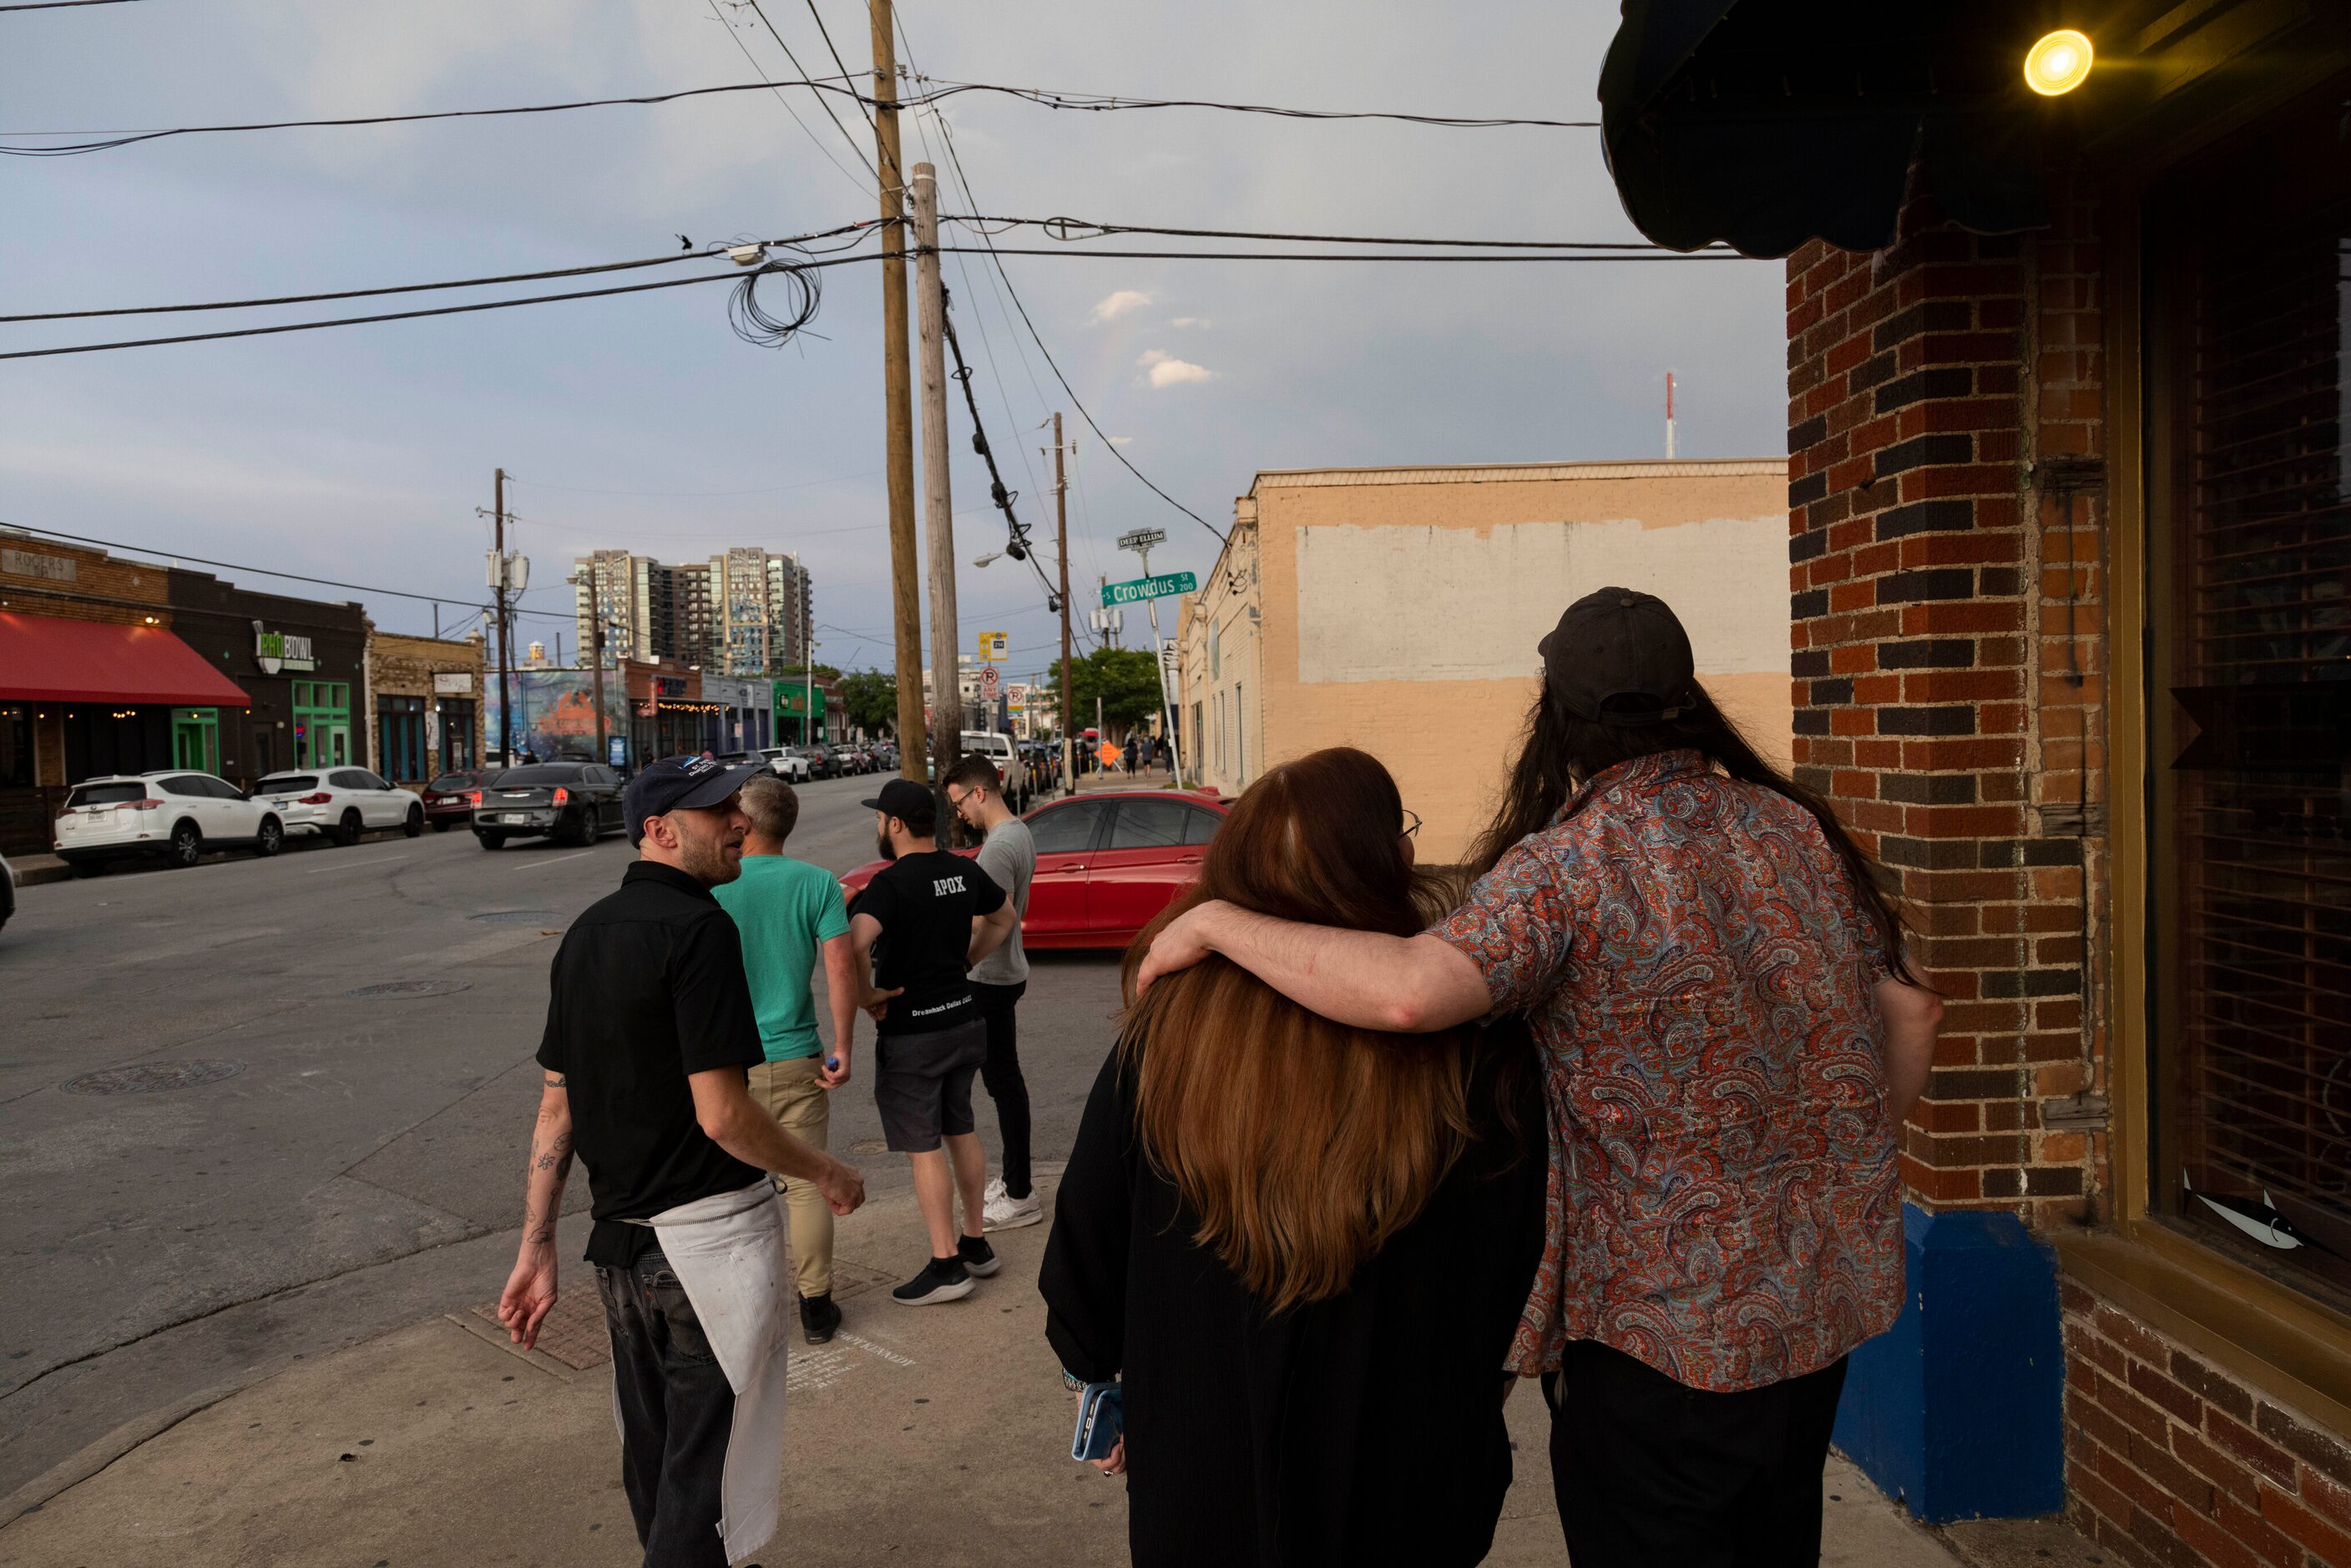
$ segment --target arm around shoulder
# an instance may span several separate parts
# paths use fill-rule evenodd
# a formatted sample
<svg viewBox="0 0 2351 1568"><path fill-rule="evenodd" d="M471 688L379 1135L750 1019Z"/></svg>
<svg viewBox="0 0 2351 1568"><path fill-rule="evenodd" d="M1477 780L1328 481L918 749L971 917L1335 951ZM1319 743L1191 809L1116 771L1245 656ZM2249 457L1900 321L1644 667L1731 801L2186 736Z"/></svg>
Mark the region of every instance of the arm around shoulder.
<svg viewBox="0 0 2351 1568"><path fill-rule="evenodd" d="M1295 923L1253 913L1220 901L1208 901L1185 913L1155 937L1141 974L1144 986L1215 953L1239 966L1297 1003L1343 1024L1396 1032L1437 1032L1483 1017L1494 1005L1483 973L1475 960L1444 939L1426 933L1409 937Z"/></svg>

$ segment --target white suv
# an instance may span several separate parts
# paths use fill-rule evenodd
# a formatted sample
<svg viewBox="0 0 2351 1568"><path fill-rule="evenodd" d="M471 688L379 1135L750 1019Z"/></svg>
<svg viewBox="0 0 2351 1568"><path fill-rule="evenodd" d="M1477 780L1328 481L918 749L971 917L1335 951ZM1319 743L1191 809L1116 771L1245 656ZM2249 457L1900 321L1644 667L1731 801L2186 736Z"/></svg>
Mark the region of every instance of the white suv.
<svg viewBox="0 0 2351 1568"><path fill-rule="evenodd" d="M213 775L176 770L161 770L135 776L110 776L88 779L74 787L56 824L55 850L77 876L95 875L111 860L160 856L174 868L193 866L206 848L248 843L260 856L275 855L282 846L285 826L281 816L266 800L247 798L233 785Z"/></svg>
<svg viewBox="0 0 2351 1568"><path fill-rule="evenodd" d="M402 826L409 838L421 834L425 821L422 800L416 793L390 784L363 768L336 768L272 774L257 782L254 794L280 813L287 832L324 833L339 845L355 844L363 830Z"/></svg>
<svg viewBox="0 0 2351 1568"><path fill-rule="evenodd" d="M788 782L803 783L810 780L811 771L807 758L790 747L772 747L761 748L758 754L777 775Z"/></svg>

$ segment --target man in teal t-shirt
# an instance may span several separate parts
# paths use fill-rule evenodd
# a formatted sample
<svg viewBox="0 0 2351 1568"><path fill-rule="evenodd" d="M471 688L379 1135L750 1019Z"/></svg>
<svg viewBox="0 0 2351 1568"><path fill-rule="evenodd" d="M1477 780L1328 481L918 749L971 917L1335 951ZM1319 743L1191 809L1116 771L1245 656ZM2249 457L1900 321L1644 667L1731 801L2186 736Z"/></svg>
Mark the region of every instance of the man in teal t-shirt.
<svg viewBox="0 0 2351 1568"><path fill-rule="evenodd" d="M843 896L837 879L820 868L784 855L783 844L798 821L798 796L780 778L754 778L741 789L741 808L750 821L738 878L711 890L737 926L766 1061L749 1070L750 1091L786 1130L818 1150L828 1147L830 1092L849 1081L858 991ZM778 1177L789 1217L799 1315L808 1343L826 1343L841 1322L841 1312L831 1297L834 1221L824 1197L806 1180ZM834 1039L831 1052L821 1050L811 978L820 950L824 959Z"/></svg>

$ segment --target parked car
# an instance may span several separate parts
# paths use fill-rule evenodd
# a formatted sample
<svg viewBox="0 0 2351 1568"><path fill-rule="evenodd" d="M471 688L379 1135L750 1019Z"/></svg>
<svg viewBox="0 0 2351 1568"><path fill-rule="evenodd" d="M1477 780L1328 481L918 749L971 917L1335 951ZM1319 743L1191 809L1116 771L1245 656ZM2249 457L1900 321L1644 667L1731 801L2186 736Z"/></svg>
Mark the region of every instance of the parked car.
<svg viewBox="0 0 2351 1568"><path fill-rule="evenodd" d="M594 842L602 833L624 828L622 783L609 768L591 763L557 762L525 765L500 772L489 785L472 792L474 832L485 849L497 850L508 838L545 834L557 841L583 845Z"/></svg>
<svg viewBox="0 0 2351 1568"><path fill-rule="evenodd" d="M786 747L763 747L758 754L772 770L788 782L806 782L811 778L811 772L807 758L793 748Z"/></svg>
<svg viewBox="0 0 2351 1568"><path fill-rule="evenodd" d="M867 770L856 748L845 744L837 744L829 748L836 769L836 776L847 777L863 773Z"/></svg>
<svg viewBox="0 0 2351 1568"><path fill-rule="evenodd" d="M225 780L212 775L181 770L160 770L144 774L107 776L87 779L73 788L55 827L55 851L77 876L94 875L116 860L159 857L174 869L193 866L206 849L240 844L251 846L261 856L276 855L283 845L286 826L281 813L265 798L250 798Z"/></svg>
<svg viewBox="0 0 2351 1568"><path fill-rule="evenodd" d="M427 821L435 831L444 831L453 826L470 822L473 793L496 777L496 769L475 768L445 772L428 782L421 796Z"/></svg>
<svg viewBox="0 0 2351 1568"><path fill-rule="evenodd" d="M797 748L809 764L812 779L826 779L842 777L842 772L839 760L831 747L810 745Z"/></svg>
<svg viewBox="0 0 2351 1568"><path fill-rule="evenodd" d="M999 732L965 730L959 733L962 753L985 756L995 765L1002 781L1005 800L1017 810L1025 809L1030 798L1031 781L1026 761L1009 736Z"/></svg>
<svg viewBox="0 0 2351 1568"><path fill-rule="evenodd" d="M423 804L418 794L391 784L365 768L344 767L270 774L256 783L255 799L266 800L282 819L287 833L319 833L341 846L354 845L366 829L402 828L410 838L422 833L426 817Z"/></svg>
<svg viewBox="0 0 2351 1568"><path fill-rule="evenodd" d="M884 742L876 748L877 756L882 770L895 772L901 766L901 754L897 746L893 743Z"/></svg>
<svg viewBox="0 0 2351 1568"><path fill-rule="evenodd" d="M1229 804L1214 791L1135 790L1057 800L1031 810L1024 818L1035 840L1038 862L1021 933L1025 948L1123 947L1196 876L1207 847ZM841 878L844 894L852 908L872 878L888 863L874 860Z"/></svg>

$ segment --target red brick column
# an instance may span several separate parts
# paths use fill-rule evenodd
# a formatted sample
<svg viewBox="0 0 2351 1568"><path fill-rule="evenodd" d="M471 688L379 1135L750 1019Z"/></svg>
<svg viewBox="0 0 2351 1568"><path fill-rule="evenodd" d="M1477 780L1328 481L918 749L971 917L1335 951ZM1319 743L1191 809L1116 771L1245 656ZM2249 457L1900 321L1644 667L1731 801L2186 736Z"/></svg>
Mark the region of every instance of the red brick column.
<svg viewBox="0 0 2351 1568"><path fill-rule="evenodd" d="M1797 777L1823 795L1897 880L1916 931L1913 954L1947 1001L1946 1026L1928 1088L1903 1139L1904 1180L1922 1206L2005 1207L2044 1220L2078 1218L2092 1186L2085 1134L2043 1129L2040 1103L2091 1087L2083 951L2085 829L2103 815L2080 810L2098 688L2074 670L2094 669L2100 615L2095 583L2067 574L2075 534L2048 522L2070 506L2086 554L2099 527L2094 491L2100 374L2095 266L2074 247L1943 227L1925 202L1913 202L1896 246L1870 256L1810 244L1789 259L1791 576ZM2068 498L2049 493L2062 473Z"/></svg>

